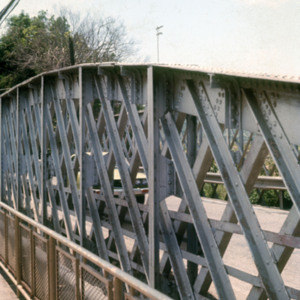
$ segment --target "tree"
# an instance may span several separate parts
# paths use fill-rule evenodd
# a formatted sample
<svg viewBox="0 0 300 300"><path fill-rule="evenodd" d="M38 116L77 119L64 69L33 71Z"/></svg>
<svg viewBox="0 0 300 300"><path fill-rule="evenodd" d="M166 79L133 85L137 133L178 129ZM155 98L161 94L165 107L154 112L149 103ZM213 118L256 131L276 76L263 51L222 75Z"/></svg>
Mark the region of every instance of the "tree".
<svg viewBox="0 0 300 300"><path fill-rule="evenodd" d="M7 32L0 38L0 83L1 87L8 87L17 83L25 79L41 72L70 65L70 59L68 54L69 46L68 47L69 26L66 20L61 17L56 18L53 16L48 18L46 12L42 11L35 17L31 17L23 12L20 15L11 17L8 21L8 27Z"/></svg>
<svg viewBox="0 0 300 300"><path fill-rule="evenodd" d="M79 15L66 11L61 16L57 17L53 16L49 17L45 11L40 11L36 17L31 17L27 14L23 12L17 16L9 18L6 32L0 39L0 89L10 87L30 77L42 72L80 63L112 61L119 61L129 56L134 50L134 43L127 38L124 25L111 18L106 19L86 17L81 20Z"/></svg>
<svg viewBox="0 0 300 300"><path fill-rule="evenodd" d="M121 61L127 58L135 52L134 48L135 44L133 40L128 39L125 27L123 23L110 17L106 18L94 17L87 15L82 19L79 14L75 14L66 9L62 9L60 14L62 18L67 19L70 25L73 39L75 62L80 63L112 61Z"/></svg>

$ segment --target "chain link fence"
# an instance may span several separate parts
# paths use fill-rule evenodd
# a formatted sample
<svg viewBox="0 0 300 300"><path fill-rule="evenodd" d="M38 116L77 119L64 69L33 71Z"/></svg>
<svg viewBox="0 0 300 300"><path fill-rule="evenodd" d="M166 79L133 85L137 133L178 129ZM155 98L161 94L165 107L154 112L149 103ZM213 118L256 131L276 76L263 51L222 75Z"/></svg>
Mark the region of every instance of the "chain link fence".
<svg viewBox="0 0 300 300"><path fill-rule="evenodd" d="M30 229L22 224L20 225L21 245L21 252L22 266L21 270L22 270L21 278L27 290L31 293L32 281L32 266L31 268L32 262L32 253L31 238L31 234Z"/></svg>
<svg viewBox="0 0 300 300"><path fill-rule="evenodd" d="M7 216L7 229L6 229L8 233L7 236L8 241L7 246L7 254L8 252L7 258L7 262L8 266L11 270L14 275L15 271L15 263L16 265L15 257L14 252L15 254L15 227L14 220L11 216Z"/></svg>
<svg viewBox="0 0 300 300"><path fill-rule="evenodd" d="M0 201L0 267L7 273L18 289L27 299L54 300L60 299L93 300L150 299L168 300L170 298L114 266L92 253L46 227L21 214Z"/></svg>
<svg viewBox="0 0 300 300"><path fill-rule="evenodd" d="M111 300L113 299L112 284L112 280L108 280L108 279L102 276L90 267L86 265L80 265L81 285L81 289L82 299L90 300L95 299L103 300L106 299Z"/></svg>

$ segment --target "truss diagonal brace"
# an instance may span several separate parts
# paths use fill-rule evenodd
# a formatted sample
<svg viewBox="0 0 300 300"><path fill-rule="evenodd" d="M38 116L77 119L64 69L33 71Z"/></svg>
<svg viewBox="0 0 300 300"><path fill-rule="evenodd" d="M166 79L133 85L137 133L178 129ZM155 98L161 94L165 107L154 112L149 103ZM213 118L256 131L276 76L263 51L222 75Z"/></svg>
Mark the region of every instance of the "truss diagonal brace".
<svg viewBox="0 0 300 300"><path fill-rule="evenodd" d="M176 282L178 286L178 290L180 294L182 299L195 299L191 285L189 279L187 275L183 261L182 256L172 224L172 223L165 200L160 201L160 226L164 240L168 250L169 256L170 261L172 265Z"/></svg>
<svg viewBox="0 0 300 300"><path fill-rule="evenodd" d="M252 112L260 127L266 143L280 172L293 200L293 203L297 209L299 215L300 217L300 168L296 158L292 151L291 147L284 131L278 119L271 103L266 94L263 94L268 105L268 117L266 118L267 113L262 112L264 108L260 109L258 100L252 90L243 90L246 99Z"/></svg>
<svg viewBox="0 0 300 300"><path fill-rule="evenodd" d="M222 261L219 250L210 227L200 195L191 169L183 151L177 129L170 113L161 119L162 125L170 151L173 159L184 194L185 199L188 203L190 212L193 220L196 232L203 249L210 271L220 298L227 299L235 299L235 296L227 274Z"/></svg>
<svg viewBox="0 0 300 300"><path fill-rule="evenodd" d="M95 162L99 178L100 178L101 188L106 200L106 203L110 220L115 238L117 249L121 263L122 269L127 272L131 274L131 268L129 259L122 231L121 225L119 221L117 210L113 200L113 194L110 187L110 181L105 166L105 161L104 161L102 148L98 138L97 137L97 131L95 123L93 116L91 105L87 105L87 110L86 121L90 136L91 136L92 145L95 156ZM98 216L97 219L93 220L95 232L97 235L97 230L101 232L101 223L97 221ZM94 210L93 209L90 205L90 209Z"/></svg>
<svg viewBox="0 0 300 300"><path fill-rule="evenodd" d="M249 200L243 183L234 164L228 148L224 139L219 125L214 113L208 96L204 84L200 84L203 91L203 96L199 96L194 81L188 80L187 84L195 105L198 117L202 125L210 145L212 152L220 171L230 199L253 256L256 265L267 293L270 299L289 299L284 283L276 266L266 242L264 238L259 224Z"/></svg>
<svg viewBox="0 0 300 300"><path fill-rule="evenodd" d="M122 146L121 141L115 121L113 113L109 105L108 100L104 95L102 85L100 80L94 77L96 89L102 104L102 108L104 112L104 116L106 123L107 130L114 154L119 171L121 176L122 185L124 190L125 197L128 202L128 206L129 212L136 235L143 265L147 279L148 279L149 261L149 246L141 215L137 205L137 203L129 173L128 168L126 164L124 154L122 150Z"/></svg>
<svg viewBox="0 0 300 300"><path fill-rule="evenodd" d="M121 90L124 102L127 112L129 120L132 126L132 130L134 133L135 138L138 146L139 153L144 169L146 175L148 176L148 163L147 159L148 155L147 140L137 111L135 106L131 104L128 96L124 82L124 81L120 75L119 74L118 79L119 85Z"/></svg>

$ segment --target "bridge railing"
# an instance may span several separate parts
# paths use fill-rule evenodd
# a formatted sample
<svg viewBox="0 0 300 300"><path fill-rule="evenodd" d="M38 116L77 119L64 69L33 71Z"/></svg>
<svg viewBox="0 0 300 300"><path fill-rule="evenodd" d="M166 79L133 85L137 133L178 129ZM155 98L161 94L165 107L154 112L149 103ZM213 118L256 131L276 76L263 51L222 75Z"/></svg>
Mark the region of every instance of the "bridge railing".
<svg viewBox="0 0 300 300"><path fill-rule="evenodd" d="M116 299L137 299L143 297L142 299L170 299L170 298L121 270L117 267L102 259L59 234L18 212L0 201L0 266L15 284L18 290L28 299Z"/></svg>

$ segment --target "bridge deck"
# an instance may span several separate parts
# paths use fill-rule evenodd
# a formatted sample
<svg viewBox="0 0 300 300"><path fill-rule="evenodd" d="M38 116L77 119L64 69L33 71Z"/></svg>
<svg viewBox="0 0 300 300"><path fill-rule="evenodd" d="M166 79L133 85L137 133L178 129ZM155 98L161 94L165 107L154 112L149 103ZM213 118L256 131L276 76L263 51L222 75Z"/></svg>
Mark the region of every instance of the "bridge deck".
<svg viewBox="0 0 300 300"><path fill-rule="evenodd" d="M5 273L0 269L0 283L1 299L4 300L12 300L19 299L15 293L13 289L8 282L7 280L6 282Z"/></svg>
<svg viewBox="0 0 300 300"><path fill-rule="evenodd" d="M255 266L245 239L243 235L235 234L232 239L230 244L224 256L224 263L231 267L238 268L243 271L257 276L257 270ZM278 232L285 220L288 214L288 211L275 208L271 208L255 205L254 210L257 216L259 223L263 230ZM282 275L286 286L297 289L299 287L300 273L300 249L295 249ZM204 204L208 217L211 219L220 220L226 205L225 201L210 199L205 199ZM251 287L251 285L230 276L234 290L237 299L246 299ZM211 287L209 292L218 298L217 294L213 287Z"/></svg>

